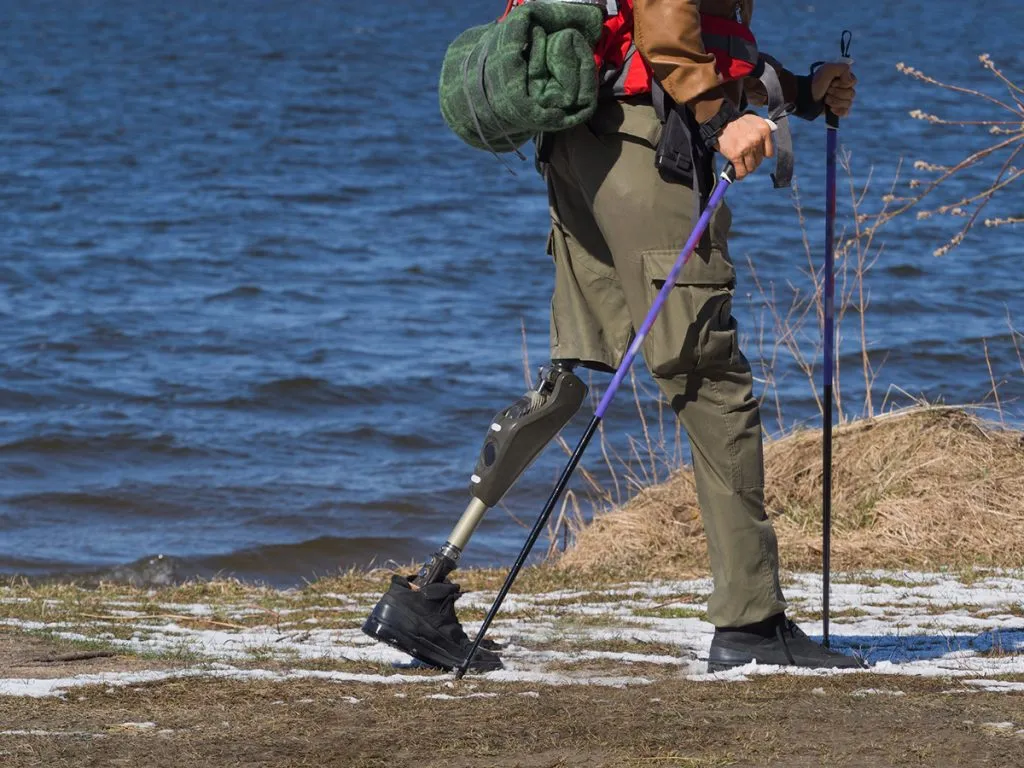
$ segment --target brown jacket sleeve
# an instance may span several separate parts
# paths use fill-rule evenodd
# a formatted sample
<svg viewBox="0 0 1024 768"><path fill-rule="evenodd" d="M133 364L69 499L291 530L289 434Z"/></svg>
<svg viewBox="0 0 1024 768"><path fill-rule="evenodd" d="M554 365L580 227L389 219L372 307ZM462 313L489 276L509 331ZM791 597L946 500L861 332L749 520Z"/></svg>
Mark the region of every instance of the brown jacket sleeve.
<svg viewBox="0 0 1024 768"><path fill-rule="evenodd" d="M639 53L651 66L655 77L675 103L691 106L698 122L705 122L717 114L726 95L716 69L714 56L706 52L702 40L699 8L700 0L634 0L634 41Z"/></svg>

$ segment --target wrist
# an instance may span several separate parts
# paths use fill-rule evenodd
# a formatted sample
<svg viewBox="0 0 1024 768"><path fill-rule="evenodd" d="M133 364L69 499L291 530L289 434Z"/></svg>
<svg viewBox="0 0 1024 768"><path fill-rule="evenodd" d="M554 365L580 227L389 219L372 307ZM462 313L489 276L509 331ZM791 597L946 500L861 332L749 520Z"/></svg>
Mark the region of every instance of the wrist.
<svg viewBox="0 0 1024 768"><path fill-rule="evenodd" d="M707 148L711 150L715 149L719 138L727 125L742 116L740 112L729 99L724 99L720 108L714 116L700 124L700 137Z"/></svg>
<svg viewBox="0 0 1024 768"><path fill-rule="evenodd" d="M817 67L812 67L810 75L796 76L797 86L797 95L793 114L802 119L812 121L819 117L824 110L824 100L815 99L813 91L813 82Z"/></svg>

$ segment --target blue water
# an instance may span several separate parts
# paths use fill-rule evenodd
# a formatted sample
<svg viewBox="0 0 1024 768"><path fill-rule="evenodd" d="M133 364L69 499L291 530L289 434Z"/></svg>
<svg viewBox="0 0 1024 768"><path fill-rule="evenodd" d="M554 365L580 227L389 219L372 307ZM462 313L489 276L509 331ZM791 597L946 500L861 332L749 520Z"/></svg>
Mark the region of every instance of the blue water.
<svg viewBox="0 0 1024 768"><path fill-rule="evenodd" d="M490 156L460 145L439 118L435 90L443 48L460 30L496 15L503 3L334 3L3 0L0 30L0 571L37 574L102 570L164 552L181 575L222 571L284 584L350 564L421 558L442 540L467 501L466 483L490 416L523 390L522 326L533 365L545 359L552 272L544 250L547 226L544 187L527 162L512 176ZM857 183L875 174L865 207L875 209L900 160L949 164L992 140L984 131L935 127L907 118L910 109L977 118L998 115L896 73L902 60L945 80L1005 95L975 57L984 51L1024 81L1024 56L1015 37L1024 24L1020 0L993 0L972 6L950 0L893 4L876 1L842 7L761 3L757 25L763 47L796 68L837 53L839 31L853 29L861 102L842 130ZM986 339L1008 418L1019 418L1024 380L1007 325L1007 311L1023 326L1021 228L981 229L942 260L931 256L962 220L916 221L911 213L881 233L884 250L868 279L871 355L881 368L874 403L920 395L955 402L981 402L992 389L982 339ZM759 318L747 258L782 297L790 284L807 288L806 259L792 198L772 190L764 174L732 194L737 227L732 252L741 272L737 315L751 341ZM507 563L524 534L507 512L528 520L536 514L562 459L552 449L488 518L466 559L476 563ZM824 132L820 125L797 125L800 190L816 260L821 250ZM810 387L790 368L780 385L785 423L815 423ZM855 327L844 330L843 384L853 413L862 401ZM639 428L636 413L624 400L607 421L609 439L624 455ZM942 203L975 190L996 172L991 165L948 186ZM1020 194L1011 187L985 215L1020 214ZM849 191L841 195L840 215L849 222ZM566 433L570 441L582 428L583 414ZM994 35L993 18L1009 32Z"/></svg>

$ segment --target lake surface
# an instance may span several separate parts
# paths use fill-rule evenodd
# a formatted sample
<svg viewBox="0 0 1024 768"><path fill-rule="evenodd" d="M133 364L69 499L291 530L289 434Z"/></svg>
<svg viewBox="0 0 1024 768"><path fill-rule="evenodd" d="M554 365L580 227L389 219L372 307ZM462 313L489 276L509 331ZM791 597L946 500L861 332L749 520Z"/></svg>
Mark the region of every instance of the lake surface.
<svg viewBox="0 0 1024 768"><path fill-rule="evenodd" d="M532 367L545 360L551 283L544 186L527 162L512 177L493 157L461 145L438 117L436 82L445 45L463 29L498 14L503 3L387 3L184 2L4 0L0 31L0 572L37 575L109 569L163 553L153 572L176 577L223 572L284 585L352 564L420 559L442 542L468 500L467 482L490 417L524 390L522 327ZM1017 0L968 5L950 0L893 4L873 0L845 7L761 3L757 27L764 48L795 68L836 55L840 30L853 29L861 101L841 132L858 183L875 173L866 205L876 207L900 160L950 164L992 140L984 131L935 127L906 116L912 109L977 119L998 115L898 74L900 60L942 79L1004 96L976 56L987 52L1024 81L1024 6ZM884 250L868 279L872 305L866 321L872 357L881 363L874 398L906 403L909 395L956 402L982 402L991 390L984 339L1009 419L1020 419L1024 382L1007 324L1008 311L1024 326L1022 228L980 229L944 259L931 256L962 220L915 220L912 213L884 230ZM765 284L808 286L805 251L791 195L774 191L764 174L730 194L736 220L733 254L740 272L736 314L747 337L755 338L759 313L747 259ZM526 532L511 517L533 519L564 460L554 448L537 463L485 523L465 557L472 564L508 564ZM824 128L796 125L800 192L815 260L822 250ZM791 369L779 384L785 422L814 424L816 411L807 380ZM641 425L626 397L608 416L607 439L625 457ZM843 331L846 403L860 403L856 328ZM948 187L943 202L981 189L997 168L989 166ZM1020 215L1020 189L1011 188L985 215ZM565 434L573 441L587 420L582 412ZM849 193L844 181L840 215L849 221ZM599 473L602 462L596 450L585 463Z"/></svg>

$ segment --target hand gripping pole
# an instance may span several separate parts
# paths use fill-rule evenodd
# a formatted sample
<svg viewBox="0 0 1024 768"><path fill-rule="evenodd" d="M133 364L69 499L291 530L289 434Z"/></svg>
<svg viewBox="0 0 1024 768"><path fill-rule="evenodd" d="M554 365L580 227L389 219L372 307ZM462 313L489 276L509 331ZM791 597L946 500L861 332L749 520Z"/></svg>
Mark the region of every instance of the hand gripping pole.
<svg viewBox="0 0 1024 768"><path fill-rule="evenodd" d="M665 281L598 406L592 419L570 458L491 607L484 619L466 658L456 671L455 678L460 680L468 669L486 633L545 526L621 384L632 365L682 270L699 243L708 227L712 216L723 200L730 186L735 180L735 171L730 164L723 173L703 212Z"/></svg>

